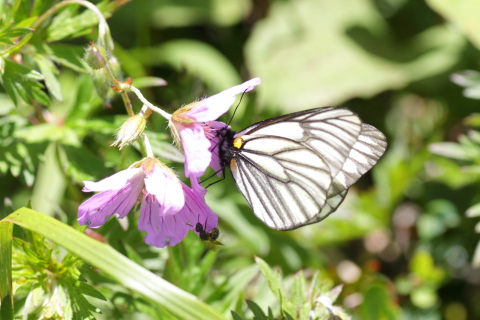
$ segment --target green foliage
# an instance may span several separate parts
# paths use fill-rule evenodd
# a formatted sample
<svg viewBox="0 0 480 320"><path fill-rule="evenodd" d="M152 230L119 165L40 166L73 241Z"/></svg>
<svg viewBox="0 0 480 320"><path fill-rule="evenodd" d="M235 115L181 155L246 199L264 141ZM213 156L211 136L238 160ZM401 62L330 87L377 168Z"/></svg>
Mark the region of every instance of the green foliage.
<svg viewBox="0 0 480 320"><path fill-rule="evenodd" d="M386 90L402 87L407 82L416 81L442 73L459 61L464 40L460 35L440 26L434 26L411 38L408 43L397 44L388 26L374 6L374 2L363 0L352 0L344 2L307 0L302 2L292 1L278 1L273 3L268 17L255 27L246 47L246 57L253 73L263 79L264 83L259 88L259 97L261 105L279 107L287 112L324 105L336 105L351 97L367 98ZM302 81L302 86L295 86L297 81Z"/></svg>
<svg viewBox="0 0 480 320"><path fill-rule="evenodd" d="M93 313L100 311L87 301L84 295L103 300L107 300L101 293L83 280L79 269L83 265L82 261L70 253L66 253L36 234L27 232L30 243L16 237L13 242L13 292L18 296L26 296L24 308L25 314L31 317L42 318L83 319L95 319Z"/></svg>
<svg viewBox="0 0 480 320"><path fill-rule="evenodd" d="M294 276L289 292L286 291L284 281L279 271L272 270L268 264L260 258L256 257L256 263L259 265L263 275L267 279L270 289L275 296L280 305L281 312L287 320L291 316L295 319L303 320L312 319L326 320L332 317L344 320L351 319L342 308L332 305L340 294L342 287L338 286L333 289L330 281L320 279L320 274L318 271L313 274L310 284L307 285L304 272L300 271ZM251 302L248 307L256 314L262 314L261 310L255 304ZM258 319L271 319L264 316Z"/></svg>
<svg viewBox="0 0 480 320"><path fill-rule="evenodd" d="M13 215L0 222L0 318L12 319L29 310L38 316L45 310L41 302L53 297L71 306L61 311L67 319L76 310L88 318L95 310L96 319L196 319L200 318L267 319L307 319L312 306L320 319L327 319L337 312L338 317L361 319L433 319L462 320L478 318L476 270L480 263L480 195L480 137L478 52L478 1L410 0L293 1L193 0L146 2L108 1L71 3L67 1L44 0L32 1L0 1L0 168L1 219L26 204L58 220L28 211L17 223L26 229L12 229ZM95 231L88 229L89 238L68 226L76 226L77 208L90 194L81 193L82 182L102 179L140 159L144 154L138 143L119 151L111 147L116 131L130 115L125 110L126 95L132 103L132 112L138 113L143 103L131 94L113 92L109 86L117 84L105 70L93 71L82 58L89 43L105 48L107 61L115 79L131 78L147 100L170 113L181 106L254 77L262 77L262 84L244 96L230 125L238 131L256 122L291 111L332 104L350 107L364 119L386 133L390 147L377 166L353 187L339 210L320 223L289 232L271 231L256 219L228 173L225 180L208 188L206 201L219 216L222 247L219 253L209 251L195 233L190 233L182 243L168 250L148 247L137 227L138 212L118 221L113 219ZM152 145L153 153L182 176L183 155L172 145L166 121L154 114L148 118L145 132ZM358 267L358 277L345 280L339 267L346 259ZM15 294L9 288L13 231L15 277L24 279L15 283ZM53 273L62 276L58 293L50 293L47 280ZM34 228L54 244L24 230ZM74 254L93 268L84 268ZM108 27L100 18L108 18Z"/></svg>

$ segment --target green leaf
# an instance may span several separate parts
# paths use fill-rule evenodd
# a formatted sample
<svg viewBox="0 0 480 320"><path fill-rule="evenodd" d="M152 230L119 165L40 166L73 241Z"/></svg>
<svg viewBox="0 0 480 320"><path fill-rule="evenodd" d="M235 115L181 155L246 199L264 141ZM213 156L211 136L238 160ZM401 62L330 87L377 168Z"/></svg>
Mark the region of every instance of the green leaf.
<svg viewBox="0 0 480 320"><path fill-rule="evenodd" d="M478 18L480 15L480 2L473 0L454 1L448 0L426 0L427 4L433 9L450 21L454 26L463 32L478 49L480 49L480 36L478 32L480 28L480 22Z"/></svg>
<svg viewBox="0 0 480 320"><path fill-rule="evenodd" d="M445 72L459 61L465 41L461 35L445 27L433 27L420 33L407 44L395 43L385 20L376 9L372 0L325 1L306 0L304 1L274 1L270 7L268 16L255 25L252 34L246 44L245 53L250 73L262 79L262 84L256 88L260 104L281 108L285 111L294 111L328 105L337 105L348 99L355 97L369 98L385 90L402 88L410 82L422 79Z"/></svg>
<svg viewBox="0 0 480 320"><path fill-rule="evenodd" d="M13 319L13 302L12 279L12 240L13 224L6 221L0 221L0 318L9 320Z"/></svg>
<svg viewBox="0 0 480 320"><path fill-rule="evenodd" d="M60 84L57 78L58 71L54 64L45 56L40 54L34 55L34 59L38 66L41 72L45 78L45 82L47 87L49 91L57 100L61 102L63 100L61 92Z"/></svg>
<svg viewBox="0 0 480 320"><path fill-rule="evenodd" d="M265 320L267 319L265 314L261 308L254 302L251 300L246 300L246 302L250 310L253 312L255 320Z"/></svg>
<svg viewBox="0 0 480 320"><path fill-rule="evenodd" d="M14 38L23 36L31 33L35 30L30 28L24 27L12 27L7 29L2 32L0 32L0 42L4 42L4 38Z"/></svg>
<svg viewBox="0 0 480 320"><path fill-rule="evenodd" d="M302 309L303 305L306 300L306 284L305 277L303 273L304 272L300 270L295 276L294 279L292 286L290 290L290 299L292 304L295 309L296 310L289 311L291 310L284 310L290 312L294 311L298 311Z"/></svg>
<svg viewBox="0 0 480 320"><path fill-rule="evenodd" d="M62 167L66 169L66 173L73 178L74 181L79 182L87 180L88 181L94 181L107 176L111 174L111 171L105 167L105 163L99 156L94 154L87 148L83 146L78 147L72 146L62 146L65 153L65 158Z"/></svg>
<svg viewBox="0 0 480 320"><path fill-rule="evenodd" d="M153 22L155 26L159 28L174 27L182 27L194 25L214 24L226 27L240 23L241 19L247 16L251 9L252 3L246 0L232 0L228 1L220 0L214 0L208 1L208 6L204 3L193 0L166 0L148 6L148 10L151 10L154 17Z"/></svg>
<svg viewBox="0 0 480 320"><path fill-rule="evenodd" d="M232 311L231 312L231 313L233 320L244 320L243 318L239 316L236 312Z"/></svg>
<svg viewBox="0 0 480 320"><path fill-rule="evenodd" d="M286 292L282 281L282 277L279 270L273 271L267 263L259 257L255 257L255 261L259 266L262 273L267 280L270 288L272 292L275 296L279 302L284 303L287 298Z"/></svg>
<svg viewBox="0 0 480 320"><path fill-rule="evenodd" d="M166 64L171 66L178 71L185 69L191 73L200 77L215 91L222 91L229 87L239 84L241 80L235 68L227 58L211 46L199 41L187 40L171 40L157 47L151 48L143 48L134 50L132 54L145 66L152 66Z"/></svg>
<svg viewBox="0 0 480 320"><path fill-rule="evenodd" d="M81 292L79 293L86 295L102 300L107 301L103 294L90 285L89 285L84 282L78 281L76 284L76 288Z"/></svg>
<svg viewBox="0 0 480 320"><path fill-rule="evenodd" d="M25 102L30 103L30 99L33 99L47 106L51 104L48 96L43 90L43 85L37 81L44 80L44 77L38 72L7 59L5 62L5 70L1 82L7 92L16 105L18 101L18 96L20 96Z"/></svg>
<svg viewBox="0 0 480 320"><path fill-rule="evenodd" d="M21 208L10 215L3 221L14 223L22 227L40 234L60 245L92 266L101 270L119 283L157 304L161 308L165 309L181 319L192 319L204 320L225 319L223 316L194 296L176 287L133 262L113 249L108 245L90 238L84 234L57 220L48 216L26 208Z"/></svg>
<svg viewBox="0 0 480 320"><path fill-rule="evenodd" d="M85 51L83 47L61 44L52 44L48 45L42 42L41 50L39 50L47 55L53 61L80 73L89 73L90 68L88 66L83 60L82 57Z"/></svg>

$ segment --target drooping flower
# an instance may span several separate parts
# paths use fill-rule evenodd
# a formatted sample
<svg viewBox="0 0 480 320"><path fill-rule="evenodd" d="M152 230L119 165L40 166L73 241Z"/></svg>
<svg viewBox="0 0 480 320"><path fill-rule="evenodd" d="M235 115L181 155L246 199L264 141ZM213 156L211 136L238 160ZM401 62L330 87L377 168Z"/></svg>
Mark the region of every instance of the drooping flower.
<svg viewBox="0 0 480 320"><path fill-rule="evenodd" d="M140 214L138 226L140 230L148 232L145 240L147 244L159 247L178 244L186 235L189 229L193 230L197 222L204 224L208 230L217 226L218 218L205 203L203 190L197 186L190 188L180 181L172 171L155 158L147 157L128 168L98 182L85 181L84 192L100 192L80 205L78 222L91 228L101 227L113 214L118 214L119 219L124 218L136 203L141 201ZM195 179L191 185L199 183Z"/></svg>
<svg viewBox="0 0 480 320"><path fill-rule="evenodd" d="M198 102L194 102L181 108L174 112L170 120L169 126L177 146L182 149L185 155L185 175L190 178L202 176L206 169L212 162L212 150L216 144L218 144L216 132L219 128L224 128L229 126L221 122L215 121L229 109L235 100L235 95L250 91L262 81L258 78L254 78L240 85L235 86Z"/></svg>

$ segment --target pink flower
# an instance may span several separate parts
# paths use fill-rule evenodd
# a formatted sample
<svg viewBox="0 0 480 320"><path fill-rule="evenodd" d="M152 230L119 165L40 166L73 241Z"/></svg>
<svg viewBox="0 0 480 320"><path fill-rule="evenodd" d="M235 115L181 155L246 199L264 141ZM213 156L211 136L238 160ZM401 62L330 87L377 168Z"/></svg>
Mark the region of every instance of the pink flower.
<svg viewBox="0 0 480 320"><path fill-rule="evenodd" d="M200 101L192 103L181 108L174 112L170 120L170 128L176 144L182 149L185 155L185 175L188 177L198 177L202 176L207 168L212 162L212 150L218 142L216 138L216 131L220 128L224 128L228 126L223 123L215 121L229 109L234 102L237 94L250 91L262 81L258 78L254 78L240 85L238 85ZM213 163L219 163L214 161Z"/></svg>
<svg viewBox="0 0 480 320"><path fill-rule="evenodd" d="M199 222L206 226L206 230L210 230L217 226L218 218L204 202L204 190L196 180L192 181L193 189L182 183L170 169L154 158L148 157L136 163L130 167L98 182L85 181L84 192L100 192L80 205L78 222L91 228L97 228L104 224L112 215L117 214L119 219L124 218L130 211L135 204L141 200L140 215L138 226L140 230L148 232L145 238L146 243L157 247L172 246L178 244L186 235L189 229L194 230L195 223Z"/></svg>

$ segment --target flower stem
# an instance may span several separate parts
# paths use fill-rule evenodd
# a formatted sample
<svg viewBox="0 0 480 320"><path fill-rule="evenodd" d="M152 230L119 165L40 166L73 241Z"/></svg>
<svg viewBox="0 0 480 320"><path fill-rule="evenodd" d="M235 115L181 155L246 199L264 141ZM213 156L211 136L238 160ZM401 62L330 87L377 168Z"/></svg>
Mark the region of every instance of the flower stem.
<svg viewBox="0 0 480 320"><path fill-rule="evenodd" d="M148 157L154 157L153 152L153 151L150 144L147 136L145 135L147 134L143 134L144 144L147 158Z"/></svg>
<svg viewBox="0 0 480 320"><path fill-rule="evenodd" d="M130 85L127 87L137 95L137 96L142 102L145 105L153 111L158 113L164 117L165 119L170 120L170 119L172 115L155 106L145 99L141 92L137 88L132 85Z"/></svg>
<svg viewBox="0 0 480 320"><path fill-rule="evenodd" d="M120 93L121 96L125 105L125 106L127 113L130 117L134 115L136 113L134 113L132 105L127 93L123 90ZM106 65L105 66L106 73L112 83L114 84L118 82L115 78L107 61Z"/></svg>

